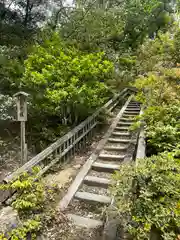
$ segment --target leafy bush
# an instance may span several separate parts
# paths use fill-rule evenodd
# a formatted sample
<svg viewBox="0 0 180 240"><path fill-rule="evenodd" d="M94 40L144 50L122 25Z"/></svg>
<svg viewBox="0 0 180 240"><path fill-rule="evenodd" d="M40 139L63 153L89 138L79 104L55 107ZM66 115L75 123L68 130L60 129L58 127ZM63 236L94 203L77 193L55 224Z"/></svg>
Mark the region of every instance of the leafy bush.
<svg viewBox="0 0 180 240"><path fill-rule="evenodd" d="M9 240L7 239L16 240L26 240L29 233L29 235L31 240L33 240L37 239L37 235L36 232L40 230L42 226L41 227L41 222L37 215L35 219L30 219L24 222L21 227L16 228L11 231L6 235L2 234L0 234L0 240Z"/></svg>
<svg viewBox="0 0 180 240"><path fill-rule="evenodd" d="M176 239L180 229L180 203L179 199L180 193L180 154L178 159L175 153L171 153L166 153L139 160L139 164L135 166L134 163L122 165L120 171L116 172L113 177L117 184L112 186L112 191L115 197L115 206L116 206L120 216L124 222L133 238L139 240L150 239L155 234L157 238L154 239L166 239L164 240Z"/></svg>
<svg viewBox="0 0 180 240"><path fill-rule="evenodd" d="M45 204L46 196L45 187L42 181L38 176L39 171L39 167L34 167L32 170L32 175L25 172L14 181L7 184L0 184L0 190L9 190L15 192L15 198L11 204L13 208L17 210L21 219L22 224L18 226L14 226L14 227L9 233L1 234L0 232L0 239L5 240L10 239L14 240L27 239L28 234L31 239L36 239L37 232L41 229L42 225L41 212Z"/></svg>
<svg viewBox="0 0 180 240"><path fill-rule="evenodd" d="M17 191L17 195L15 201L13 201L12 206L17 210L21 212L24 211L29 210L33 211L41 208L43 203L45 199L45 191L44 186L40 179L37 178L39 170L39 168L35 167L31 176L29 174L25 172L14 181L9 183L10 184L2 184L0 185L0 189L6 189L14 191Z"/></svg>
<svg viewBox="0 0 180 240"><path fill-rule="evenodd" d="M28 50L26 46L22 45L21 47L13 46L0 46L0 74L1 82L0 89L1 93L6 94L11 96L18 91L19 85L24 72L24 64L23 64L25 56L27 55Z"/></svg>
<svg viewBox="0 0 180 240"><path fill-rule="evenodd" d="M148 146L149 150L151 147L151 154L153 153L162 152L166 150L172 151L177 145L180 140L180 122L179 118L180 114L180 89L177 83L179 80L179 68L167 68L161 67L158 72L149 72L146 77L138 77L133 85L139 90L137 95L137 99L143 103L145 107L143 115L141 116L141 120L145 121L146 125L145 127L147 140L149 144Z"/></svg>
<svg viewBox="0 0 180 240"><path fill-rule="evenodd" d="M32 53L25 62L26 70L22 82L22 87L28 90L32 97L32 106L37 115L58 116L61 120L67 124L77 123L86 117L96 108L102 104L111 95L110 91L106 85L106 79L110 78L113 68L112 63L104 59L104 53L85 54L72 47L68 47L63 43L58 34L54 34L51 38L47 40L41 45L36 45Z"/></svg>
<svg viewBox="0 0 180 240"><path fill-rule="evenodd" d="M174 42L172 38L172 34L168 32L164 34L163 34L159 32L157 37L154 39L145 39L147 40L143 44L139 46L136 53L137 57L136 58L136 68L137 74L142 75L146 75L150 72L155 72L153 71L159 72L162 67L168 66L172 66L173 60L173 56L175 48L174 46Z"/></svg>
<svg viewBox="0 0 180 240"><path fill-rule="evenodd" d="M150 106L146 109L145 109L143 114L141 117L146 123L145 129L146 131L146 135L148 143L148 147L154 152L160 152L167 151L165 150L171 151L177 147L177 145L180 141L180 123L179 119L180 113L180 104L174 102L174 106L173 104L164 104L161 106Z"/></svg>

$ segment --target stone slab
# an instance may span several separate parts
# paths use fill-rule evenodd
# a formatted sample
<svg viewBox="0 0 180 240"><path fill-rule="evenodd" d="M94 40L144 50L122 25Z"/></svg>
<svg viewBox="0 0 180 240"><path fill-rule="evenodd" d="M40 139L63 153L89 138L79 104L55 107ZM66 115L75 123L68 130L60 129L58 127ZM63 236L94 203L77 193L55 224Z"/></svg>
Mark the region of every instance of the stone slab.
<svg viewBox="0 0 180 240"><path fill-rule="evenodd" d="M123 160L125 156L126 155L119 155L105 154L100 154L99 157L99 159L108 160Z"/></svg>
<svg viewBox="0 0 180 240"><path fill-rule="evenodd" d="M99 162L95 162L92 166L93 170L105 172L109 172L112 173L117 170L119 170L120 166L121 165L115 164L103 163Z"/></svg>
<svg viewBox="0 0 180 240"><path fill-rule="evenodd" d="M91 202L96 202L104 204L110 204L111 202L111 198L107 196L95 194L87 192L78 192L75 194L75 198L81 200Z"/></svg>
<svg viewBox="0 0 180 240"><path fill-rule="evenodd" d="M87 185L94 186L98 186L106 188L110 185L111 181L110 180L106 178L102 178L94 176L86 176L84 180L84 183Z"/></svg>
<svg viewBox="0 0 180 240"><path fill-rule="evenodd" d="M96 220L88 218L87 218L80 216L72 214L67 214L67 217L77 226L87 228L91 228L89 229L101 227L103 224L103 222L101 221Z"/></svg>
<svg viewBox="0 0 180 240"><path fill-rule="evenodd" d="M109 138L108 141L114 143L127 143L127 144L131 141L128 139L119 139L113 138Z"/></svg>

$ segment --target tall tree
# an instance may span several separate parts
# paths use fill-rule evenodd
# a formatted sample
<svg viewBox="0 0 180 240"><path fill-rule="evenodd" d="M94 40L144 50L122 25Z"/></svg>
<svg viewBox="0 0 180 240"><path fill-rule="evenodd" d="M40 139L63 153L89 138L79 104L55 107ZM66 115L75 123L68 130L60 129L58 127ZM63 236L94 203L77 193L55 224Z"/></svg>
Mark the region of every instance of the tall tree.
<svg viewBox="0 0 180 240"><path fill-rule="evenodd" d="M125 44L127 48L130 47L135 48L137 45L142 43L146 36L153 37L158 31L167 29L173 21L173 15L175 11L175 6L174 1L160 0L138 0L140 1L132 0L115 0L111 1L107 0L78 0L75 8L70 13L67 23L62 27L62 31L65 37L70 37L86 45L95 46L106 42L106 45L109 45L115 49Z"/></svg>
<svg viewBox="0 0 180 240"><path fill-rule="evenodd" d="M52 6L49 5L54 5L56 1L44 0L0 0L0 27L1 33L0 44L2 45L7 44L18 45L18 43L23 43L19 40L25 39L29 39L43 23L46 20L47 16L51 10Z"/></svg>

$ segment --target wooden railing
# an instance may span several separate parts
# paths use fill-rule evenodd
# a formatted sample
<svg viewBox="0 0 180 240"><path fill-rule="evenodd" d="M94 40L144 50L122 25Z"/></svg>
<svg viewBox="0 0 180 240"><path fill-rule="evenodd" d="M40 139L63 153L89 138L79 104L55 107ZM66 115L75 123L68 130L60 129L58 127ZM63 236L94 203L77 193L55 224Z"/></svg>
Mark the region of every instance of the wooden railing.
<svg viewBox="0 0 180 240"><path fill-rule="evenodd" d="M41 170L40 169L39 175L43 174L55 164L60 160L63 162L72 157L77 149L79 149L87 144L87 139L91 138L93 134L93 129L97 126L99 117L103 110L107 112L111 112L119 103L122 100L134 90L132 89L126 88L108 102L102 107L80 124L65 135L52 144L44 150L38 154L29 161L15 171L4 179L6 183L13 180L19 176L22 172L29 171L35 166L40 166Z"/></svg>

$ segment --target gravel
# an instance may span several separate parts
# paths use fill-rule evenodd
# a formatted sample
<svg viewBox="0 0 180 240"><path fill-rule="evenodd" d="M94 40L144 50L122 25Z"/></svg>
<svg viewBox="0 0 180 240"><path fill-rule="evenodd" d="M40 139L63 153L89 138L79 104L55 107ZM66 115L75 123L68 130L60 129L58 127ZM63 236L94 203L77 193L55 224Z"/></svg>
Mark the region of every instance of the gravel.
<svg viewBox="0 0 180 240"><path fill-rule="evenodd" d="M113 147L128 147L128 143L117 143L107 142L105 146L111 147L115 146Z"/></svg>
<svg viewBox="0 0 180 240"><path fill-rule="evenodd" d="M91 203L91 204L81 201L77 200L78 199L73 199L67 210L69 212L73 214L79 215L85 217L92 219L101 220L103 219L103 213L105 208L104 207L102 204L95 203Z"/></svg>
<svg viewBox="0 0 180 240"><path fill-rule="evenodd" d="M112 173L104 172L99 172L92 170L88 173L88 175L93 176L99 177L103 178L112 179Z"/></svg>
<svg viewBox="0 0 180 240"><path fill-rule="evenodd" d="M125 154L127 150L125 149L126 150L122 149L124 150L117 150L119 151L115 150L103 150L102 149L101 154L114 155L125 155Z"/></svg>
<svg viewBox="0 0 180 240"><path fill-rule="evenodd" d="M83 191L96 194L108 196L109 194L109 190L105 188L93 186L89 186L85 184L83 184L81 188L80 187L79 191L83 192Z"/></svg>

